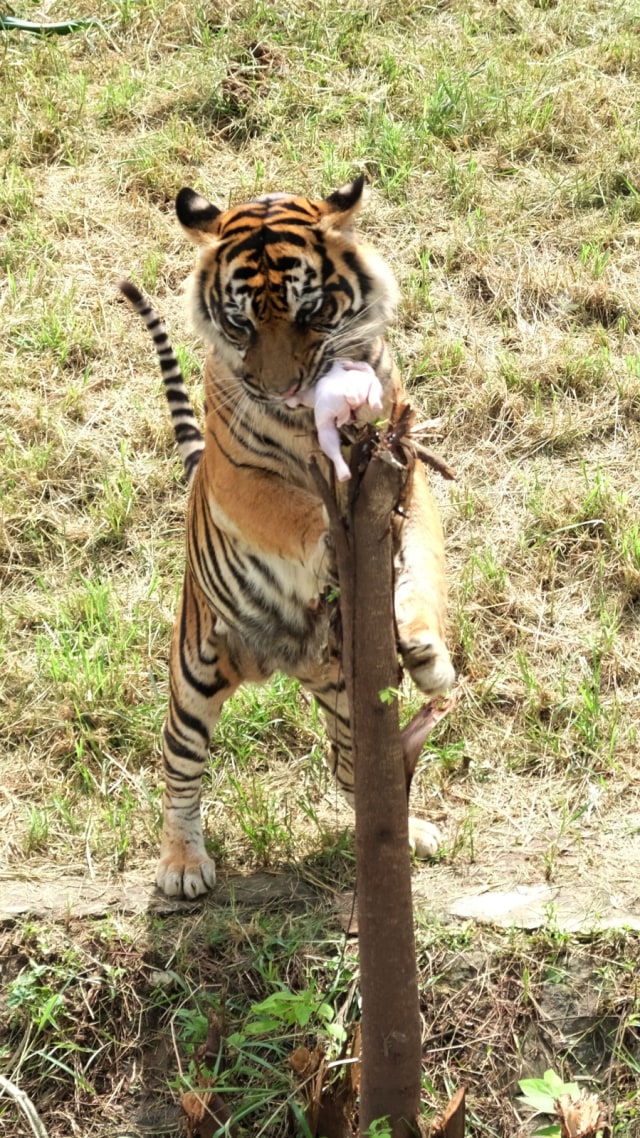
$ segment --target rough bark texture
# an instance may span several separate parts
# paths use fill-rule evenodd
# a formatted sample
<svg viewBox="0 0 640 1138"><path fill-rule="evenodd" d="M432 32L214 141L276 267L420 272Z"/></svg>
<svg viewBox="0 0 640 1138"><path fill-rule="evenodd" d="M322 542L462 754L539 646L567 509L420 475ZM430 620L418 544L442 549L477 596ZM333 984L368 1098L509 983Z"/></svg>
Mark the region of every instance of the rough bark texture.
<svg viewBox="0 0 640 1138"><path fill-rule="evenodd" d="M393 603L393 513L399 502L407 470L374 458L367 462L366 449L355 448L351 472L365 468L360 480L355 476L345 527L330 493L316 470L315 475L330 516L339 574L344 670L350 705L355 773L356 863L362 1007L362 1064L360 1106L360 1132L365 1134L374 1120L389 1116L393 1138L405 1138L414 1133L420 1105L421 1069L421 1037L412 907L406 778L396 699L382 700L379 693L397 688L398 670Z"/></svg>
<svg viewBox="0 0 640 1138"><path fill-rule="evenodd" d="M413 922L406 785L397 701L383 702L379 693L398 686L398 672L393 605L393 544L391 518L400 496L403 474L375 457L367 466L352 511L353 620L343 635L350 635L352 646L351 710L355 768L356 860L362 1006L362 1067L359 1129L365 1133L373 1120L389 1115L394 1138L411 1135L420 1106L421 1065L421 1039Z"/></svg>

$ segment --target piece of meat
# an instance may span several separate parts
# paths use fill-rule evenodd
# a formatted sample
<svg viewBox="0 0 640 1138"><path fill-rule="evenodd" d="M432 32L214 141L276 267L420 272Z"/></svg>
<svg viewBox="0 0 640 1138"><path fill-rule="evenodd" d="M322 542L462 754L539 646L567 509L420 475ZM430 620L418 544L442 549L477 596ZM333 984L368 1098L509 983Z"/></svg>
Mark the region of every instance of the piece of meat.
<svg viewBox="0 0 640 1138"><path fill-rule="evenodd" d="M334 362L330 369L314 387L298 394L286 401L289 407L301 405L313 407L319 443L323 453L332 460L339 482L350 478L350 470L341 453L339 428L351 421L363 423L373 421L382 411L382 387L372 368L365 362L340 359Z"/></svg>

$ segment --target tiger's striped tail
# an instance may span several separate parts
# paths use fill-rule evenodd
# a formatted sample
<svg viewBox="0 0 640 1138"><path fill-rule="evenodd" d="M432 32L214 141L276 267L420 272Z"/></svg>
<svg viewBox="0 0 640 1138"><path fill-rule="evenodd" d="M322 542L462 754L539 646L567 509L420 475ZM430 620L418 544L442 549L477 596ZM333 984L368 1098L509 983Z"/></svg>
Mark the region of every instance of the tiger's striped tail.
<svg viewBox="0 0 640 1138"><path fill-rule="evenodd" d="M204 440L195 417L184 382L178 359L170 342L165 325L156 313L147 297L128 279L119 281L119 288L127 300L131 308L141 316L153 340L160 363L166 396L169 404L177 447L184 465L187 482L191 482L204 448Z"/></svg>

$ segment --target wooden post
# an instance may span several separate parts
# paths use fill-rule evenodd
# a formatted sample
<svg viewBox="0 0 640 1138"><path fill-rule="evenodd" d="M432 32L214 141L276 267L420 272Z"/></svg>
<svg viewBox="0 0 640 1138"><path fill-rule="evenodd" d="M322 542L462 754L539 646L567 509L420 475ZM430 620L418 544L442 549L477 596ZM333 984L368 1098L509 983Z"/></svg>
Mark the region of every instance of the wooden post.
<svg viewBox="0 0 640 1138"><path fill-rule="evenodd" d="M375 457L368 463L352 509L353 615L351 632L353 669L351 718L354 743L357 893L362 1004L362 1057L360 1129L363 1134L374 1120L389 1115L393 1138L405 1138L413 1132L420 1103L421 1073L421 1036L413 922L406 783L396 697L380 696L398 688L398 668L393 605L394 587L392 518L402 490L403 474Z"/></svg>
<svg viewBox="0 0 640 1138"><path fill-rule="evenodd" d="M396 696L399 677L394 614L394 516L409 469L371 456L358 483L356 476L364 451L362 447L360 463L352 461L353 490L345 526L327 495L323 495L331 514L339 577L344 670L350 704L355 778L356 868L362 1008L362 1061L359 1133L364 1134L375 1120L388 1116L393 1138L407 1138L414 1133L420 1104L421 1076L421 1033L412 907L406 778Z"/></svg>

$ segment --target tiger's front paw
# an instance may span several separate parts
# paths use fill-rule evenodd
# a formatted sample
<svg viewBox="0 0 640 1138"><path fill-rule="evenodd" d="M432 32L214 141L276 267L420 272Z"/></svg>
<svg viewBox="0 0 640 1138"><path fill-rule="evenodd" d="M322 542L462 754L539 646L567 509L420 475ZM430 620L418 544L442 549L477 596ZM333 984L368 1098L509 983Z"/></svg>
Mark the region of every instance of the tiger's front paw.
<svg viewBox="0 0 640 1138"><path fill-rule="evenodd" d="M455 672L447 648L441 639L434 633L429 633L420 638L413 638L400 644L404 663L417 687L423 692L430 695L444 694L452 688L455 680Z"/></svg>
<svg viewBox="0 0 640 1138"><path fill-rule="evenodd" d="M163 850L156 872L156 884L166 896L194 899L213 888L216 878L214 862L207 855L203 844L186 841L163 842Z"/></svg>
<svg viewBox="0 0 640 1138"><path fill-rule="evenodd" d="M420 859L426 859L435 857L442 843L442 837L437 827L426 820L409 817L409 843L411 851Z"/></svg>

